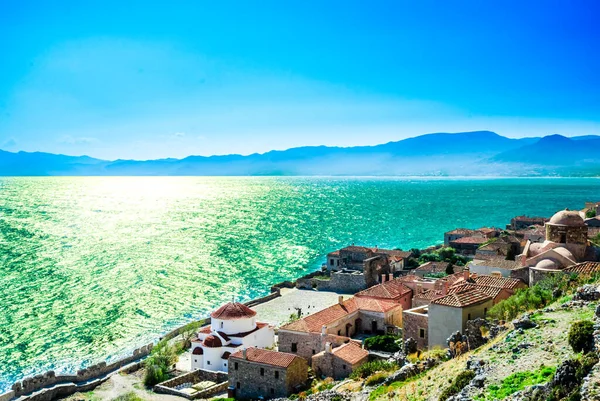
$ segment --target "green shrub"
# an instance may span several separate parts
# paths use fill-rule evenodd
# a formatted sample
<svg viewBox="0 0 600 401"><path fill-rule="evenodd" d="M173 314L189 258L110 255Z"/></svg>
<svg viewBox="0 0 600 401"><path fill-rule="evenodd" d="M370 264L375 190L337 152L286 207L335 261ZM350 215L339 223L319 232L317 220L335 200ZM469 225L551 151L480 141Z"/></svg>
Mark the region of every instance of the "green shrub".
<svg viewBox="0 0 600 401"><path fill-rule="evenodd" d="M372 386L383 383L388 376L389 375L385 372L377 372L368 377L365 381L365 385L368 386Z"/></svg>
<svg viewBox="0 0 600 401"><path fill-rule="evenodd" d="M589 321L577 321L572 324L568 334L568 342L575 352L588 351L592 350L594 341L593 337L594 327L593 322Z"/></svg>
<svg viewBox="0 0 600 401"><path fill-rule="evenodd" d="M538 370L533 372L529 371L519 372L513 374L507 377L502 381L500 386L494 385L489 385L488 390L491 399L503 399L516 392L521 390L527 386L544 383L550 380L553 376L556 369L551 367L542 367Z"/></svg>
<svg viewBox="0 0 600 401"><path fill-rule="evenodd" d="M366 378L372 375L373 373L381 371L385 372L390 371L396 370L398 368L397 364L390 362L379 360L374 360L376 361L367 362L360 366L351 373L350 378L355 380L361 378Z"/></svg>
<svg viewBox="0 0 600 401"><path fill-rule="evenodd" d="M456 377L450 386L445 389L440 396L439 401L445 401L452 396L458 394L464 387L468 385L471 380L475 377L475 373L470 370L464 370Z"/></svg>
<svg viewBox="0 0 600 401"><path fill-rule="evenodd" d="M147 386L152 386L168 379L169 378L168 373L171 369L172 365L177 361L177 347L171 345L165 341L160 342L153 348L151 353L144 362L145 373L144 380L144 384Z"/></svg>
<svg viewBox="0 0 600 401"><path fill-rule="evenodd" d="M391 352L391 353L399 351L401 348L397 341L399 337L391 335L381 335L367 338L364 342L365 348L369 350L381 351L386 352Z"/></svg>
<svg viewBox="0 0 600 401"><path fill-rule="evenodd" d="M521 313L544 307L552 300L552 291L537 283L535 286L528 288L517 290L513 296L496 304L489 311L487 316L493 319L508 320L515 318Z"/></svg>
<svg viewBox="0 0 600 401"><path fill-rule="evenodd" d="M585 214L586 218L592 218L596 217L596 213L595 209L588 209Z"/></svg>

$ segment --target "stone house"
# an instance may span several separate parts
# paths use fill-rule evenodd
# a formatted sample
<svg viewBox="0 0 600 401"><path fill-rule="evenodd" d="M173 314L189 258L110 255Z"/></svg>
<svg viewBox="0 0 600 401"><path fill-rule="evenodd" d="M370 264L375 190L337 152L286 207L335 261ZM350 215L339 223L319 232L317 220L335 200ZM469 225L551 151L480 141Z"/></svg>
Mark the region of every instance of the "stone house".
<svg viewBox="0 0 600 401"><path fill-rule="evenodd" d="M430 349L434 347L447 347L447 339L453 333L458 331L463 333L465 329L467 321L477 318L484 318L489 310L493 305L493 298L478 289L473 289L460 293L453 293L433 300L429 305L427 314L428 318L428 345Z"/></svg>
<svg viewBox="0 0 600 401"><path fill-rule="evenodd" d="M296 354L310 361L312 356L324 350L326 342L336 346L349 342L351 337L359 333L370 334L382 334L401 326L402 320L402 304L393 301L362 296L354 297L344 301L341 295L338 303L313 314L280 327L278 332L279 350L285 352Z"/></svg>
<svg viewBox="0 0 600 401"><path fill-rule="evenodd" d="M479 236L469 236L460 238L449 243L450 247L454 248L457 252L465 256L474 255L479 247L483 244L489 240L485 237Z"/></svg>
<svg viewBox="0 0 600 401"><path fill-rule="evenodd" d="M480 259L470 262L469 265L470 272L479 275L495 275L505 277L511 277L511 274L514 270L522 267L520 261L507 260L500 257L494 257L496 258L484 259Z"/></svg>
<svg viewBox="0 0 600 401"><path fill-rule="evenodd" d="M480 246L475 253L475 259L486 259L502 257L503 258L510 258L514 259L521 251L521 241L514 236L501 236L503 237L494 238Z"/></svg>
<svg viewBox="0 0 600 401"><path fill-rule="evenodd" d="M476 231L471 229L462 228L458 228L444 233L444 246L450 246L450 242L452 242L464 237L472 236L476 234Z"/></svg>
<svg viewBox="0 0 600 401"><path fill-rule="evenodd" d="M458 285L452 287L448 290L448 294L461 293L474 290L478 290L488 295L492 298L494 305L508 298L514 294L514 292L506 288L492 287L474 284L475 283L466 283Z"/></svg>
<svg viewBox="0 0 600 401"><path fill-rule="evenodd" d="M330 253L327 256L326 266L329 271L352 270L363 271L365 262L374 258L378 260L382 260L384 264L388 266L391 273L404 270L406 265L405 261L413 254L409 251L392 250L359 246L352 245Z"/></svg>
<svg viewBox="0 0 600 401"><path fill-rule="evenodd" d="M361 345L353 341L347 343L335 348L330 343L326 343L325 350L317 354L312 357L312 371L319 377L331 377L337 380L347 378L353 371L364 363L368 361L369 356L369 352L361 347Z"/></svg>
<svg viewBox="0 0 600 401"><path fill-rule="evenodd" d="M511 219L511 224L507 225L507 229L514 230L521 230L529 227L533 225L541 225L543 226L548 219L543 217L529 217L524 215L522 216L517 216Z"/></svg>
<svg viewBox="0 0 600 401"><path fill-rule="evenodd" d="M401 305L402 309L410 309L413 292L410 288L403 284L402 280L394 279L387 281L390 277L385 275L382 278L382 283L371 287L355 294L355 297L362 297L390 301Z"/></svg>
<svg viewBox="0 0 600 401"><path fill-rule="evenodd" d="M413 271L414 274L421 277L429 276L430 275L445 274L447 268L449 264L448 262L436 262L430 261L432 262L427 262L419 266L415 269ZM455 270L457 267L455 265Z"/></svg>
<svg viewBox="0 0 600 401"><path fill-rule="evenodd" d="M229 302L211 313L211 324L200 329L191 341L191 370L201 369L226 372L228 368L228 359L230 355L243 347L255 347L264 348L271 347L274 343L274 328L266 323L256 322L256 312L245 305L240 303Z"/></svg>
<svg viewBox="0 0 600 401"><path fill-rule="evenodd" d="M292 354L256 348L250 348L237 351L229 357L230 363L228 370L229 382L228 397L239 399L258 399L285 398L298 391L306 384L308 377L308 365L304 359Z"/></svg>
<svg viewBox="0 0 600 401"><path fill-rule="evenodd" d="M414 338L417 342L417 348L421 350L425 350L429 347L428 338L428 305L425 305L412 308L403 312L403 338L405 342L409 338Z"/></svg>

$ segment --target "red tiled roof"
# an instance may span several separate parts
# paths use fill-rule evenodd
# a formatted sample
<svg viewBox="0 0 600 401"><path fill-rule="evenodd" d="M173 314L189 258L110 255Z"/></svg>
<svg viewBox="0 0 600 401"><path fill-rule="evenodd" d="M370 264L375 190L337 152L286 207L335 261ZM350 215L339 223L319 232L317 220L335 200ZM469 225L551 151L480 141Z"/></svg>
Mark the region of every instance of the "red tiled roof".
<svg viewBox="0 0 600 401"><path fill-rule="evenodd" d="M517 288L521 284L525 284L521 280L513 278L499 277L483 275L479 275L471 277L475 284L484 286L511 289Z"/></svg>
<svg viewBox="0 0 600 401"><path fill-rule="evenodd" d="M192 353L194 355L203 355L203 349L200 347L198 347L194 349Z"/></svg>
<svg viewBox="0 0 600 401"><path fill-rule="evenodd" d="M217 331L217 332L221 338L222 338L226 341L230 341L230 339L227 334L226 334L222 331Z"/></svg>
<svg viewBox="0 0 600 401"><path fill-rule="evenodd" d="M585 262L577 264L567 267L562 271L570 273L587 274L592 274L600 272L600 262Z"/></svg>
<svg viewBox="0 0 600 401"><path fill-rule="evenodd" d="M481 244L487 242L488 240L487 238L475 236L471 236L467 237L464 237L451 241L451 243L464 244Z"/></svg>
<svg viewBox="0 0 600 401"><path fill-rule="evenodd" d="M450 288L448 291L448 294L461 293L467 291L478 290L488 295L494 299L498 296L503 289L502 288L494 287L483 286L471 283L464 283Z"/></svg>
<svg viewBox="0 0 600 401"><path fill-rule="evenodd" d="M206 347L213 348L217 348L222 346L222 344L221 340L217 337L213 335L208 335L204 340L203 345Z"/></svg>
<svg viewBox="0 0 600 401"><path fill-rule="evenodd" d="M248 348L246 351L246 360L253 362L287 368L295 359L300 357L292 354L256 348ZM243 351L240 350L230 355L230 359L233 358L244 360Z"/></svg>
<svg viewBox="0 0 600 401"><path fill-rule="evenodd" d="M328 254L328 256L339 256L339 250L335 250L337 251L333 251Z"/></svg>
<svg viewBox="0 0 600 401"><path fill-rule="evenodd" d="M490 267L497 268L512 270L522 267L519 261L507 260L500 258L494 257L496 258L491 258L485 261L473 262L474 265L481 266L486 266Z"/></svg>
<svg viewBox="0 0 600 401"><path fill-rule="evenodd" d="M351 245L341 249L341 250L345 251L354 252L363 252L370 251L370 249L366 247L360 246Z"/></svg>
<svg viewBox="0 0 600 401"><path fill-rule="evenodd" d="M398 280L391 280L386 282L376 285L365 290L361 291L356 294L357 297L368 297L388 299L393 299L404 296L412 291L411 289L402 284L402 282Z"/></svg>
<svg viewBox="0 0 600 401"><path fill-rule="evenodd" d="M361 347L360 345L352 341L347 343L333 349L332 352L335 356L343 360L349 364L352 365L369 356L369 352Z"/></svg>
<svg viewBox="0 0 600 401"><path fill-rule="evenodd" d="M352 297L341 304L338 303L306 317L295 321L281 327L280 330L286 330L306 332L321 332L322 326L326 326L339 320L346 316L359 310L383 313L402 306L398 303L391 301L365 297Z"/></svg>
<svg viewBox="0 0 600 401"><path fill-rule="evenodd" d="M440 305L444 306L457 307L461 308L464 307L478 304L487 301L492 300L492 297L481 291L474 289L474 290L458 293L451 294L432 300L432 304Z"/></svg>
<svg viewBox="0 0 600 401"><path fill-rule="evenodd" d="M256 312L251 309L247 306L237 302L229 302L218 309L212 313L210 317L218 319L225 320L245 318L249 318L255 316Z"/></svg>
<svg viewBox="0 0 600 401"><path fill-rule="evenodd" d="M426 290L422 292L416 295L415 295L413 299L426 300L431 300L436 299L442 296L443 296L443 294L441 290Z"/></svg>
<svg viewBox="0 0 600 401"><path fill-rule="evenodd" d="M471 234L475 232L475 230L463 228L459 228L455 229L445 233L446 234Z"/></svg>
<svg viewBox="0 0 600 401"><path fill-rule="evenodd" d="M231 352L227 351L222 354L221 359L227 360L227 358L228 360L231 354Z"/></svg>

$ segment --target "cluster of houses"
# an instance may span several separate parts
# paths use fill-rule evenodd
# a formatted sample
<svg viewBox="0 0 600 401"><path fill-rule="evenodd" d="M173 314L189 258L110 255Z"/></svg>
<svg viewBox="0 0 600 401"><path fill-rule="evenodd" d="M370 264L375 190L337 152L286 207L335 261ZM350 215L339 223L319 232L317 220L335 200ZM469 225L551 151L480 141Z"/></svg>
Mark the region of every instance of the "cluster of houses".
<svg viewBox="0 0 600 401"><path fill-rule="evenodd" d="M406 262L412 252L363 247L353 245L327 255L327 269L333 278L337 274L358 276L362 289L346 300L341 295L336 304L279 327L276 336L275 328L256 319L256 312L243 304L231 302L211 313L211 324L201 329L191 344L191 368L228 372L229 396L237 398L262 399L285 397L302 389L308 379L308 367L319 377L346 378L355 369L374 356L361 345L365 337L384 334L401 334L404 339L414 338L419 349L447 346L447 339L452 333L465 331L467 321L484 317L495 304L513 295L517 290L534 284L548 275L563 272L590 274L600 272L600 255L588 239L590 225L582 212L562 210L549 219L520 216L513 219L506 230L487 228L477 230L457 229L444 234L444 243L472 260L467 266L454 268L454 274L447 274L448 262L429 262L413 269L408 268Z"/></svg>

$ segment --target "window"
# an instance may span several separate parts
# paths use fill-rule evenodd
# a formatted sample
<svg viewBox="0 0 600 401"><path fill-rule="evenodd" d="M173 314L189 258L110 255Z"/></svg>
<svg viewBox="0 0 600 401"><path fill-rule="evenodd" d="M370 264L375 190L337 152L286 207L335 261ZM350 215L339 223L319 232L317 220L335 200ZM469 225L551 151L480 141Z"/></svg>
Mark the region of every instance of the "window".
<svg viewBox="0 0 600 401"><path fill-rule="evenodd" d="M568 242L566 240L566 234L560 234L560 243L564 243Z"/></svg>
<svg viewBox="0 0 600 401"><path fill-rule="evenodd" d="M234 369L237 370L238 370L238 362L235 362L234 365Z"/></svg>
<svg viewBox="0 0 600 401"><path fill-rule="evenodd" d="M343 365L342 366L343 370L346 370L347 368L345 364Z"/></svg>
<svg viewBox="0 0 600 401"><path fill-rule="evenodd" d="M272 388L271 387L270 392L273 396L275 393L274 389Z"/></svg>
<svg viewBox="0 0 600 401"><path fill-rule="evenodd" d="M341 335L341 330L338 330L337 334L339 335L337 336Z"/></svg>
<svg viewBox="0 0 600 401"><path fill-rule="evenodd" d="M291 352L297 352L297 343L292 343L291 346Z"/></svg>
<svg viewBox="0 0 600 401"><path fill-rule="evenodd" d="M224 326L224 322L220 322L220 328L222 329Z"/></svg>
<svg viewBox="0 0 600 401"><path fill-rule="evenodd" d="M333 267L334 263L334 259L330 259L330 265L332 265Z"/></svg>
<svg viewBox="0 0 600 401"><path fill-rule="evenodd" d="M211 364L210 361L207 361L207 365L210 365Z"/></svg>
<svg viewBox="0 0 600 401"><path fill-rule="evenodd" d="M467 317L467 320L471 320L471 314L469 313Z"/></svg>
<svg viewBox="0 0 600 401"><path fill-rule="evenodd" d="M264 368L261 367L260 370L260 375L263 376L264 376Z"/></svg>
<svg viewBox="0 0 600 401"><path fill-rule="evenodd" d="M425 330L422 328L420 328L419 331L419 336L420 338L424 338L425 336Z"/></svg>
<svg viewBox="0 0 600 401"><path fill-rule="evenodd" d="M237 389L240 389L241 386L239 381L238 383L237 381L236 385Z"/></svg>
<svg viewBox="0 0 600 401"><path fill-rule="evenodd" d="M196 359L193 361L197 363L197 359Z"/></svg>
<svg viewBox="0 0 600 401"><path fill-rule="evenodd" d="M488 315L487 314L487 308L484 308L484 316Z"/></svg>
<svg viewBox="0 0 600 401"><path fill-rule="evenodd" d="M279 377L279 371L275 371L274 375L277 380Z"/></svg>
<svg viewBox="0 0 600 401"><path fill-rule="evenodd" d="M227 363L224 363L224 367L227 367Z"/></svg>

